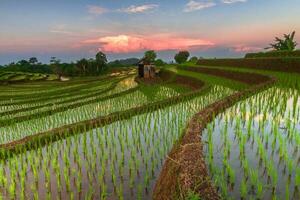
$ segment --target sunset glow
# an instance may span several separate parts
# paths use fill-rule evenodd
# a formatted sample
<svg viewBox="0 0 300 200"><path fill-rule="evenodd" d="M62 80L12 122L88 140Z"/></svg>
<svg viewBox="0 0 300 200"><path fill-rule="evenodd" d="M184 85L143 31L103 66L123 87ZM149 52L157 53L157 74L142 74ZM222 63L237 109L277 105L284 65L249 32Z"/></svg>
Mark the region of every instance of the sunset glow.
<svg viewBox="0 0 300 200"><path fill-rule="evenodd" d="M119 35L117 36L111 36L103 37L96 39L85 40L81 43L86 44L98 44L99 48L98 49L105 52L116 53L122 53L137 52L145 50L150 49L158 51L167 50L176 50L185 49L200 48L203 46L211 46L215 44L212 42L199 39L183 38L168 36L167 35L163 36L153 36L143 37L123 35Z"/></svg>
<svg viewBox="0 0 300 200"><path fill-rule="evenodd" d="M50 56L56 56L66 61L92 56L98 49L108 54L109 59L123 58L129 55L138 57L146 50L152 49L158 51L158 56L167 60L173 59L170 55L179 50L185 49L191 51L192 55L212 57L239 57L248 51L259 51L264 49L275 37L296 30L296 40L300 40L300 23L298 23L300 5L297 0L275 0L271 1L251 0L179 0L162 2L157 0L145 1L128 0L122 1L97 1L93 0L81 1L45 1L29 0L25 2L14 0L1 0L0 15L1 26L0 33L0 63L4 64L16 59L22 59L31 56L35 56L48 63Z"/></svg>

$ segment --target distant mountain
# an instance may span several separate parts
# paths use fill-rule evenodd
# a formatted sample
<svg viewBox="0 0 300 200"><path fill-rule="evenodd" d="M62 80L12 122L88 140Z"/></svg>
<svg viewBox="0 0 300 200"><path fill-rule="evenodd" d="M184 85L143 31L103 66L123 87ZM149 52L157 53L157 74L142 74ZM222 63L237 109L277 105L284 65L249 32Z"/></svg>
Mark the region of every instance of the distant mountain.
<svg viewBox="0 0 300 200"><path fill-rule="evenodd" d="M129 59L125 59L115 60L108 63L108 66L113 67L129 67L135 65L139 62L140 59L136 58L127 58Z"/></svg>

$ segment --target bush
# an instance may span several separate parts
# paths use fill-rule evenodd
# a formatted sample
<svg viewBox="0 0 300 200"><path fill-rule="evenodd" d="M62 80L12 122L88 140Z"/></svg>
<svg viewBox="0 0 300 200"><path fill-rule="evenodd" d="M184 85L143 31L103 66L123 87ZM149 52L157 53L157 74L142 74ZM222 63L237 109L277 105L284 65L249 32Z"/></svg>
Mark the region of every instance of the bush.
<svg viewBox="0 0 300 200"><path fill-rule="evenodd" d="M265 52L253 53L249 53L245 55L245 58L273 58L292 57L299 57L300 59L300 50L295 50L297 51L273 51Z"/></svg>
<svg viewBox="0 0 300 200"><path fill-rule="evenodd" d="M243 59L202 59L198 61L197 65L212 66L233 67L248 68L264 70L284 71L287 72L295 72L300 73L300 58L258 58L254 59L254 58L245 59L241 58Z"/></svg>

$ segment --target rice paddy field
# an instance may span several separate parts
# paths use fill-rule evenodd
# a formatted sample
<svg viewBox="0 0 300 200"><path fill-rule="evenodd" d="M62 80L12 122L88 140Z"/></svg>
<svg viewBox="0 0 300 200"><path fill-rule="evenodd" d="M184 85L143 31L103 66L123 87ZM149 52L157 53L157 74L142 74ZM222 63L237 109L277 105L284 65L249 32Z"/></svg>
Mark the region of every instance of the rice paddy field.
<svg viewBox="0 0 300 200"><path fill-rule="evenodd" d="M199 112L214 103L253 86L253 82L242 81L223 75L202 73L170 66L169 70L175 76L156 83L146 84L136 79L137 74L135 69L120 72L97 77L75 78L65 82L53 81L46 81L11 84L0 87L0 199L153 199L153 190L166 160L171 159L168 154L181 140L185 133L190 120ZM269 88L240 101L216 116L198 136L204 145L203 150L210 179L222 199L300 199L300 87L298 75L283 73L261 72L261 74L277 78L277 82ZM195 194L186 199L201 199L201 194ZM200 84L197 88L189 86L188 80L194 80L193 84ZM185 77L177 80L178 76Z"/></svg>
<svg viewBox="0 0 300 200"><path fill-rule="evenodd" d="M14 83L20 82L37 81L42 81L40 80L46 81L44 80L50 81L57 80L58 78L56 75L50 74L32 73L18 72L0 72L0 86L1 84Z"/></svg>

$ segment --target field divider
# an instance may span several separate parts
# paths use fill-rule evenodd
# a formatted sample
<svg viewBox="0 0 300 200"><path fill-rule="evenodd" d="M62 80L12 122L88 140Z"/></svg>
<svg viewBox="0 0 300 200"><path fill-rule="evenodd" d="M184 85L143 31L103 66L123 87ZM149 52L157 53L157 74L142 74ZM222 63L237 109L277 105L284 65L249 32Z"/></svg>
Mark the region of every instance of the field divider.
<svg viewBox="0 0 300 200"><path fill-rule="evenodd" d="M204 95L211 90L212 86L204 84L200 89L176 96L170 98L129 109L124 111L120 111L112 113L106 116L100 117L94 119L78 122L73 124L67 125L47 131L43 132L33 135L27 136L19 140L4 144L0 144L0 159L5 159L16 154L21 153L27 150L35 149L40 148L51 143L76 134L80 134L89 130L116 122L116 121L125 120L135 116L165 108L181 102L184 102L192 99L198 96ZM137 90L139 86L137 87L130 90ZM121 94L119 93L113 95L118 96ZM128 93L128 90L123 92L124 93Z"/></svg>
<svg viewBox="0 0 300 200"><path fill-rule="evenodd" d="M237 103L271 87L276 83L276 79L270 76L267 81L263 82L241 91L232 94L207 106L198 113L194 115L188 124L182 136L173 147L168 155L154 188L153 197L154 200L161 200L186 199L189 193L193 192L198 195L201 199L212 200L216 200L221 199L208 174L203 152L202 133L208 123L212 122L216 116Z"/></svg>

